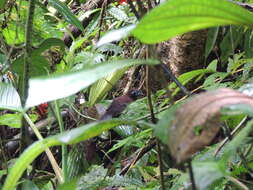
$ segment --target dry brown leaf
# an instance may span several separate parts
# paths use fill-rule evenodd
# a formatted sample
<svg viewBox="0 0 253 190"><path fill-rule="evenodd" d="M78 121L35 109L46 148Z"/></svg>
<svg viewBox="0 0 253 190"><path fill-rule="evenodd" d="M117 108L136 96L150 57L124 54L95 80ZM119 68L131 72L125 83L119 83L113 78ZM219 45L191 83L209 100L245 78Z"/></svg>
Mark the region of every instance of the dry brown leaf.
<svg viewBox="0 0 253 190"><path fill-rule="evenodd" d="M195 96L182 106L176 111L176 117L172 123L169 129L169 145L173 158L179 163L185 161L191 157L195 153L207 145L211 142L218 132L220 128L220 109L225 106L229 105L238 104L247 104L253 108L253 98L234 90L226 88L222 88L214 91L206 92L200 94Z"/></svg>

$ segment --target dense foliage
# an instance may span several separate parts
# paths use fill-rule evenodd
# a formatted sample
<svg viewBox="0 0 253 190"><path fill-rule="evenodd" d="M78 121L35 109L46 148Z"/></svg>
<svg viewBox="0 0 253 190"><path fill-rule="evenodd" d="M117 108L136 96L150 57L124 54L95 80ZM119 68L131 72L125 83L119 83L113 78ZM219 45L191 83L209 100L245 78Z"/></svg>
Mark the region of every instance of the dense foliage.
<svg viewBox="0 0 253 190"><path fill-rule="evenodd" d="M31 0L27 1L0 0L0 171L0 189L11 190L16 188L45 190L58 189L100 190L119 189L129 190L134 189L146 190L155 189L253 189L252 145L253 111L253 88L252 81L253 53L252 34L253 22L253 1L201 0L174 0L160 1L155 0L137 1L97 0L63 1L55 0L35 1ZM150 70L162 65L156 47L178 36L198 30L206 31L205 48L201 65L177 76L172 74L162 87L157 88L153 83L156 70ZM117 118L106 120L99 120L114 98L126 93L132 88L137 88L143 92L142 96L127 106L122 113L116 113ZM164 71L169 73L169 67Z"/></svg>

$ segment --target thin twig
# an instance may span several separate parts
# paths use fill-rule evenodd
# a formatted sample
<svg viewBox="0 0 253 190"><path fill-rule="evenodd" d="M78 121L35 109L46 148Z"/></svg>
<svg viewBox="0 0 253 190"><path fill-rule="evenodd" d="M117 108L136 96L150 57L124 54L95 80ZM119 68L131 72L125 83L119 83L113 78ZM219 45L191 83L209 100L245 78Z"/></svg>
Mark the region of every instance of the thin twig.
<svg viewBox="0 0 253 190"><path fill-rule="evenodd" d="M149 79L150 74L149 76L149 74L150 72L148 64L146 67L146 84L147 88L146 86L147 98L148 104L150 112L151 119L152 123L156 123L156 120L153 107L152 102L151 94L150 92Z"/></svg>
<svg viewBox="0 0 253 190"><path fill-rule="evenodd" d="M227 176L226 178L235 184L242 189L247 190L249 190L249 188L244 184L235 178L231 176Z"/></svg>
<svg viewBox="0 0 253 190"><path fill-rule="evenodd" d="M193 169L192 166L191 159L189 162L188 160L188 165L190 178L192 185L192 190L197 190L195 182Z"/></svg>
<svg viewBox="0 0 253 190"><path fill-rule="evenodd" d="M220 144L218 147L214 152L214 156L217 156L218 153L229 140L229 139L227 136ZM231 137L232 136L242 127L244 122L246 121L247 117L246 115L241 121L234 129L231 133Z"/></svg>
<svg viewBox="0 0 253 190"><path fill-rule="evenodd" d="M156 143L158 152L157 151L158 157L157 155L158 160L159 170L160 175L160 179L162 190L165 190L166 189L165 186L164 176L163 171L164 171L163 168L162 157L161 144L158 139L156 139Z"/></svg>
<svg viewBox="0 0 253 190"><path fill-rule="evenodd" d="M134 5L133 6L132 0L127 0L127 2L129 5L131 9L135 16L136 16L137 20L140 20L140 16L137 11Z"/></svg>
<svg viewBox="0 0 253 190"><path fill-rule="evenodd" d="M161 68L162 68L164 72L166 77L167 77L168 80L171 80L176 83L177 86L182 90L184 94L189 96L192 94L185 88L187 87L184 87L181 83L175 76L172 72L169 67L168 68L165 64L161 64Z"/></svg>
<svg viewBox="0 0 253 190"><path fill-rule="evenodd" d="M239 164L243 163L241 164L247 169L249 174L250 174L251 177L253 177L253 171L248 164L248 163L245 156L244 156L243 152L239 149L238 148L237 152L240 158L241 158L241 162Z"/></svg>
<svg viewBox="0 0 253 190"><path fill-rule="evenodd" d="M25 48L24 57L23 76L22 86L21 101L23 107L24 107L28 94L28 85L29 76L31 61L32 46L31 44L33 25L33 20L35 8L35 1L31 0L29 0L29 4L28 13L26 24L25 39Z"/></svg>
<svg viewBox="0 0 253 190"><path fill-rule="evenodd" d="M146 67L146 84L147 98L150 112L151 118L152 123L154 124L158 121L157 120L155 117L152 101L151 94L150 83L150 72L148 64ZM160 143L157 138L157 155L159 167L160 177L160 179L162 190L165 190L165 185L163 171L163 167L162 160L161 155L162 157L162 152L160 147ZM153 57L152 52L153 46L148 46L147 51L146 58L148 58Z"/></svg>
<svg viewBox="0 0 253 190"><path fill-rule="evenodd" d="M155 142L154 139L151 139L149 143L139 151L138 152L134 159L126 166L121 170L120 175L122 175L126 174L129 170L131 168L135 165L140 158L141 158L148 152L152 149L153 149L156 144L156 140Z"/></svg>
<svg viewBox="0 0 253 190"><path fill-rule="evenodd" d="M97 121L97 119L83 114L79 111L78 110L74 105L75 104L72 104L69 100L65 99L65 100L70 107L80 116L86 119L89 119L93 121Z"/></svg>
<svg viewBox="0 0 253 190"><path fill-rule="evenodd" d="M99 25L98 23L99 30L97 34L96 39L99 40L100 39L100 35L103 22L104 18L105 11L108 3L108 0L105 0L102 5L100 16L99 21Z"/></svg>
<svg viewBox="0 0 253 190"><path fill-rule="evenodd" d="M230 129L227 125L226 123L224 126L223 124L224 133L226 137L230 140L232 140L231 130Z"/></svg>
<svg viewBox="0 0 253 190"><path fill-rule="evenodd" d="M144 6L143 2L139 0L136 1L136 2L138 6L140 15L142 18L147 11Z"/></svg>
<svg viewBox="0 0 253 190"><path fill-rule="evenodd" d="M62 172L53 155L49 148L48 147L45 151L48 157L54 171L59 182L62 183L63 183L63 179ZM43 138L41 134L34 123L32 121L27 114L24 114L24 117L29 125L32 129L35 134L39 140L43 140Z"/></svg>
<svg viewBox="0 0 253 190"><path fill-rule="evenodd" d="M110 156L103 150L101 150L101 151L108 160L113 164L114 162Z"/></svg>
<svg viewBox="0 0 253 190"><path fill-rule="evenodd" d="M251 145L250 143L249 145L246 149L244 153L245 156L249 156L248 155L251 151L253 147L252 143Z"/></svg>

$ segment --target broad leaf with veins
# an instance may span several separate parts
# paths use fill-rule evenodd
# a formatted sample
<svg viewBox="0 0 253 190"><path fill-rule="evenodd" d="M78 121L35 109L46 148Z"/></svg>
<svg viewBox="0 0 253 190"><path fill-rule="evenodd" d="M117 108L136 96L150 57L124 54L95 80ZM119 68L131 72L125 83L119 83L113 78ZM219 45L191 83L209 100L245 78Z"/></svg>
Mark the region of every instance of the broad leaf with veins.
<svg viewBox="0 0 253 190"><path fill-rule="evenodd" d="M206 92L200 94L195 96L189 101L179 108L176 112L176 117L172 122L169 129L169 138L168 142L173 158L179 163L191 158L193 154L199 151L211 142L218 132L220 128L220 110L224 107L230 105L240 105L244 104L251 107L253 110L253 98L249 96L234 90L226 88L222 88L214 91Z"/></svg>

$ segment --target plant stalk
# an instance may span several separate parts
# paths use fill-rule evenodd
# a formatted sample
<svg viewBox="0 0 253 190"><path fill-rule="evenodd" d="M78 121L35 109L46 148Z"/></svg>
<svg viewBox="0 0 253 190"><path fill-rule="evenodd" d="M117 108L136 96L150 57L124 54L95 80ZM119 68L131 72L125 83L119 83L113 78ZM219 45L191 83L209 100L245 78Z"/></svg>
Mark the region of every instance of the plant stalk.
<svg viewBox="0 0 253 190"><path fill-rule="evenodd" d="M28 14L26 22L25 31L25 48L24 55L23 74L23 78L21 82L22 84L20 91L22 108L23 107L25 107L25 103L28 96L28 92L29 84L28 82L29 78L29 74L31 62L32 47L31 42L32 37L33 21L34 14L35 8L35 0L29 0ZM21 132L20 147L20 154L25 150L28 145L29 145L30 141L29 131L27 127L27 123L23 115L22 118ZM26 177L27 173L24 173L24 177Z"/></svg>
<svg viewBox="0 0 253 190"><path fill-rule="evenodd" d="M49 148L48 147L45 151L51 164L54 171L59 182L59 183L63 183L64 182L62 174L62 172L53 155ZM32 129L34 133L39 140L43 140L44 139L43 137L37 128L36 125L35 125L27 114L24 114L24 117L29 125Z"/></svg>
<svg viewBox="0 0 253 190"><path fill-rule="evenodd" d="M65 182L68 181L67 164L67 146L65 145L61 145L62 151L62 167L64 179ZM59 102L57 100L54 102L55 106L55 114L60 128L60 132L63 133L64 131L64 126L63 121L61 115L61 111L59 106Z"/></svg>

